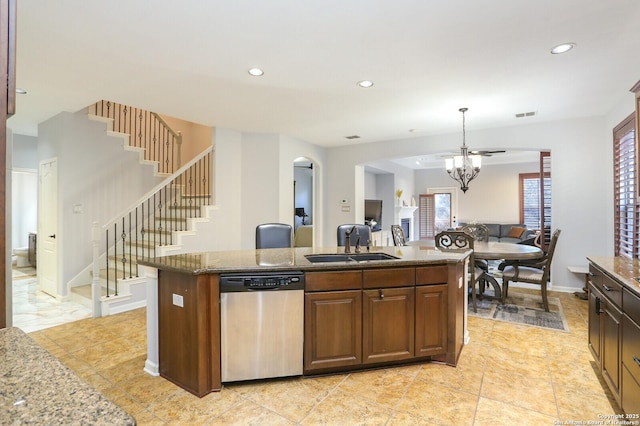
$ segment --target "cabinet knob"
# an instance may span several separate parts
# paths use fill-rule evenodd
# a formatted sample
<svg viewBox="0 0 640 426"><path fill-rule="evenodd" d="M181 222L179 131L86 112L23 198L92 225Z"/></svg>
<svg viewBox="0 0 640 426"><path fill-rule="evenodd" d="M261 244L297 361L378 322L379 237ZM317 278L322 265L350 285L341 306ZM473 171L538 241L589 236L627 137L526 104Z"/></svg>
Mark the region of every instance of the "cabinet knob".
<svg viewBox="0 0 640 426"><path fill-rule="evenodd" d="M613 288L605 284L603 284L602 287L604 290L608 291L608 292L613 290Z"/></svg>
<svg viewBox="0 0 640 426"><path fill-rule="evenodd" d="M384 295L382 289L379 289L379 298L382 299L384 298Z"/></svg>
<svg viewBox="0 0 640 426"><path fill-rule="evenodd" d="M635 361L638 366L640 366L640 358L636 357L638 356L633 356L633 360Z"/></svg>

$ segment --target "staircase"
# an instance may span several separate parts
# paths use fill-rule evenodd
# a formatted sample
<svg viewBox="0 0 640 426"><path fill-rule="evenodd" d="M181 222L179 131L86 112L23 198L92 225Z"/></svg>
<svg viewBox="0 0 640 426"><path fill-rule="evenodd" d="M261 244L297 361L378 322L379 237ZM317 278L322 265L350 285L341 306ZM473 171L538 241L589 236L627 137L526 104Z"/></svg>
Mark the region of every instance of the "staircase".
<svg viewBox="0 0 640 426"><path fill-rule="evenodd" d="M93 309L94 317L103 316L137 308L146 305L145 279L139 275L137 260L156 257L158 249L169 250L180 232L194 232L194 220L203 220L203 210L212 203L213 146L180 168L180 159L181 134L168 128L167 124L157 114L101 100L89 111L89 119L106 121L113 129L106 133L115 137L128 139L124 149L140 151L140 164L157 163L156 174L167 177L123 213L103 225L94 222L92 232L94 261L80 275L86 278L80 285L72 283L70 289L71 299Z"/></svg>

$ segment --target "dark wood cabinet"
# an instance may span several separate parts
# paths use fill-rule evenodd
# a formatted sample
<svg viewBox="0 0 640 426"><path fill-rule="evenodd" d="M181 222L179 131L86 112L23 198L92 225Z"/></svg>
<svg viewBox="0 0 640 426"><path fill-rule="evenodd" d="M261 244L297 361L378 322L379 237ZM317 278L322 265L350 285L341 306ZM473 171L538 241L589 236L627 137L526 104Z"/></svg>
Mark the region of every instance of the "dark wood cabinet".
<svg viewBox="0 0 640 426"><path fill-rule="evenodd" d="M598 366L601 366L601 331L602 325L600 320L601 310L601 305L603 297L593 284L591 280L588 286L589 290L588 335L588 346Z"/></svg>
<svg viewBox="0 0 640 426"><path fill-rule="evenodd" d="M160 375L196 395L200 397L212 391L221 389L220 359L219 296L219 284L218 275L211 274L201 275L186 274L169 271L159 271L158 305L159 311L159 353Z"/></svg>
<svg viewBox="0 0 640 426"><path fill-rule="evenodd" d="M620 355L622 324L621 325L622 312L612 303L606 299L603 303L602 322L602 346L601 359L602 373L604 378L617 401L620 405L620 370L621 360Z"/></svg>
<svg viewBox="0 0 640 426"><path fill-rule="evenodd" d="M447 353L447 343L448 293L446 284L439 285L417 286L415 290L416 296L415 321L415 357L441 355Z"/></svg>
<svg viewBox="0 0 640 426"><path fill-rule="evenodd" d="M415 327L414 312L414 287L392 287L367 290L363 290L363 362L367 364L409 359L414 357L414 331Z"/></svg>
<svg viewBox="0 0 640 426"><path fill-rule="evenodd" d="M621 405L623 410L627 413L637 413L640 406L640 297L633 294L627 289L623 289L623 305L622 332L622 349L621 358L622 362L621 371Z"/></svg>
<svg viewBox="0 0 640 426"><path fill-rule="evenodd" d="M362 364L362 293L360 289L345 291L327 291L305 294L305 328L304 351L304 373L328 369L358 365Z"/></svg>
<svg viewBox="0 0 640 426"><path fill-rule="evenodd" d="M621 405L621 396L620 389L622 372L621 367L622 327L622 285L593 265L590 265L589 294L589 306L588 345L606 383L619 405Z"/></svg>
<svg viewBox="0 0 640 426"><path fill-rule="evenodd" d="M434 267L369 269L358 271L330 271L306 273L304 370L306 374L315 374L420 358L439 357L454 366L458 354L448 354L449 340L455 341L455 337L450 336L450 324L455 328L458 324L450 318L451 293L448 283L450 279L458 282L458 275L462 270L452 266L440 265Z"/></svg>

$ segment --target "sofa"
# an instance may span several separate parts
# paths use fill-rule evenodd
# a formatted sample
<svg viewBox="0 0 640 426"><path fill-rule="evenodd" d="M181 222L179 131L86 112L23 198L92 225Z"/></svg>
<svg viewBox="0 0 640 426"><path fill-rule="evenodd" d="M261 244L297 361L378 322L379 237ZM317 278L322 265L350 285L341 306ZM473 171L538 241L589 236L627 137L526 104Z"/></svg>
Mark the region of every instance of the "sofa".
<svg viewBox="0 0 640 426"><path fill-rule="evenodd" d="M486 223L481 223L489 229L489 241L516 243L522 243L535 237L536 231L529 229L523 224L508 224ZM461 227L465 225L462 221L457 224Z"/></svg>

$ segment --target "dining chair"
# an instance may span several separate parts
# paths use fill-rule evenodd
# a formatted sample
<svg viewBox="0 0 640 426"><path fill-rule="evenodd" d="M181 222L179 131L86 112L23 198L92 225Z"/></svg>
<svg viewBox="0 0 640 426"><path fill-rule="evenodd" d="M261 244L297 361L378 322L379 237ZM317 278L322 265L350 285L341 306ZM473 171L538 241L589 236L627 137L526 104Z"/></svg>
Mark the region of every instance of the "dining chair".
<svg viewBox="0 0 640 426"><path fill-rule="evenodd" d="M547 284L549 280L551 264L558 238L561 232L561 229L556 229L553 234L547 251L541 258L533 260L523 261L515 261L506 266L502 275L503 280L502 299L504 305L508 292L509 281L516 282L521 282L540 285L544 310L549 313L549 308L547 294Z"/></svg>
<svg viewBox="0 0 640 426"><path fill-rule="evenodd" d="M279 223L265 223L257 226L255 235L256 249L277 248L288 248L292 247L293 239L293 229L291 225Z"/></svg>
<svg viewBox="0 0 640 426"><path fill-rule="evenodd" d="M394 245L395 246L403 246L407 245L405 236L404 231L401 225L391 225L391 231L393 239Z"/></svg>
<svg viewBox="0 0 640 426"><path fill-rule="evenodd" d="M462 226L462 231L472 236L475 241L489 242L489 229L485 224L470 223ZM480 268L485 273L489 273L489 265L488 261L480 259L476 259L476 267ZM479 279L479 293L483 295L486 285L486 280L482 279Z"/></svg>
<svg viewBox="0 0 640 426"><path fill-rule="evenodd" d="M462 231L470 235L477 241L483 241L487 242L489 237L489 230L487 226L483 224L466 224L462 226Z"/></svg>
<svg viewBox="0 0 640 426"><path fill-rule="evenodd" d="M474 252L473 253L474 244L474 240L472 236L462 231L442 231L435 236L435 245L437 249L444 251L464 251L471 250L472 252L469 258L468 278L469 288L471 293L472 305L474 312L477 312L476 295L475 287L482 276L484 271L476 266Z"/></svg>
<svg viewBox="0 0 640 426"><path fill-rule="evenodd" d="M355 246L359 237L360 239L360 246L366 246L371 240L371 229L368 225L360 224L345 224L337 226L337 246L346 246L346 233L350 231L355 226L357 231L357 235L353 234L350 238L350 245Z"/></svg>

